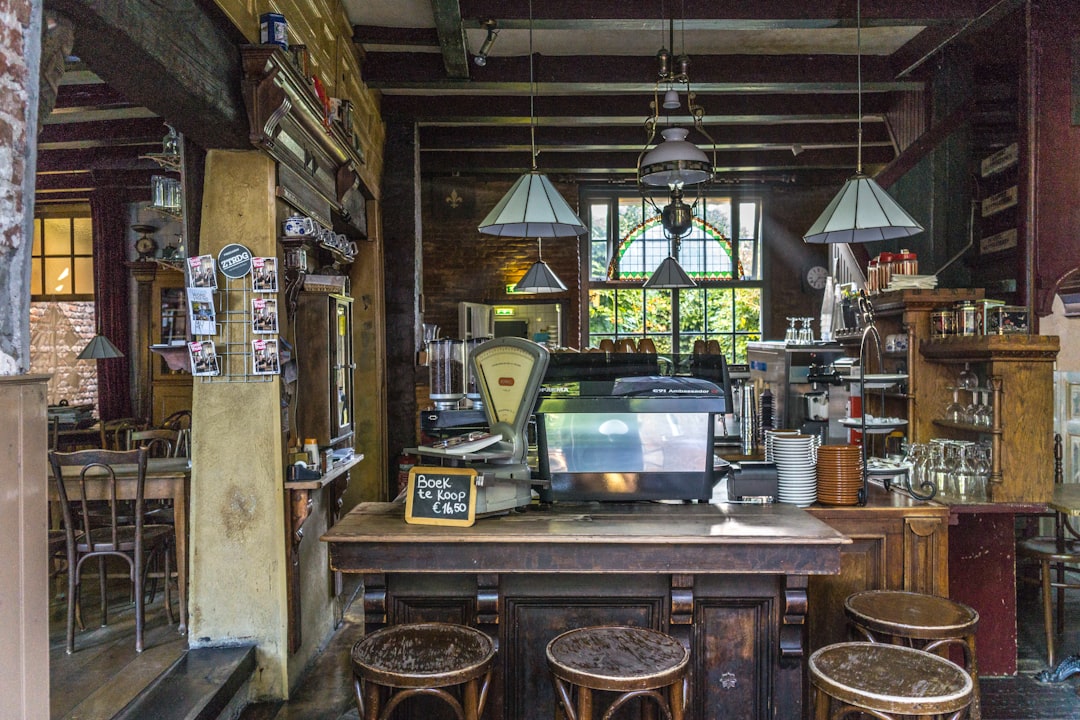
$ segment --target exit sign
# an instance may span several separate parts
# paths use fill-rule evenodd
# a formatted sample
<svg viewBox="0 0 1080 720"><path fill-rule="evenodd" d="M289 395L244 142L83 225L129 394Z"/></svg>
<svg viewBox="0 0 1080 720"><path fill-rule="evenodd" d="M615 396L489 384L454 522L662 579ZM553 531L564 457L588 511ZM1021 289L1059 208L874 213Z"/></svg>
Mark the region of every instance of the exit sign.
<svg viewBox="0 0 1080 720"><path fill-rule="evenodd" d="M494 315L497 317L513 317L516 313L515 308L503 307L495 307L494 310Z"/></svg>

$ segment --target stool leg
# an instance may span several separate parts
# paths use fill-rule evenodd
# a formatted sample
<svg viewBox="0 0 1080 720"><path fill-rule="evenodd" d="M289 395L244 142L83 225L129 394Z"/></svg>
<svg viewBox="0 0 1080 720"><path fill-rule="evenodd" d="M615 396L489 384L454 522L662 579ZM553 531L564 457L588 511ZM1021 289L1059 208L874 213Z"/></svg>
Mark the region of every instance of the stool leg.
<svg viewBox="0 0 1080 720"><path fill-rule="evenodd" d="M672 720L683 720L684 715L685 695L685 679L681 679L669 686L669 703Z"/></svg>
<svg viewBox="0 0 1080 720"><path fill-rule="evenodd" d="M463 697L463 708L466 720L478 720L478 709L479 701L478 680L474 678L466 682L464 686Z"/></svg>
<svg viewBox="0 0 1080 720"><path fill-rule="evenodd" d="M375 683L367 681L364 685L364 695L366 707L366 713L363 720L378 720L380 712L380 687Z"/></svg>
<svg viewBox="0 0 1080 720"><path fill-rule="evenodd" d="M970 707L970 720L981 720L981 697L978 668L977 667L976 644L975 635L971 634L964 637L965 645L965 651L968 656L966 664L973 683L972 694L972 701Z"/></svg>
<svg viewBox="0 0 1080 720"><path fill-rule="evenodd" d="M592 720L593 704L593 698L591 689L583 687L578 687L577 706L577 720Z"/></svg>
<svg viewBox="0 0 1080 720"><path fill-rule="evenodd" d="M815 720L828 720L830 708L830 696L824 693L816 684L813 688L813 694L814 716Z"/></svg>

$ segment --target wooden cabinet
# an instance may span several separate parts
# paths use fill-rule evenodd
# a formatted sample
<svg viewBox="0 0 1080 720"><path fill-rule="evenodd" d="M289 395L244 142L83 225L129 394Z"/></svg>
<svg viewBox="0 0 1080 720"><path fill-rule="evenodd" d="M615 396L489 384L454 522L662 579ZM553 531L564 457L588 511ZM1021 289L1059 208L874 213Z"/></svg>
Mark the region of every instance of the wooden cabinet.
<svg viewBox="0 0 1080 720"><path fill-rule="evenodd" d="M300 438L315 437L321 447L337 446L353 438L353 389L352 378L355 367L352 348L352 299L343 295L315 292L300 292L294 326L303 339L298 349L299 371L297 385L297 430Z"/></svg>
<svg viewBox="0 0 1080 720"><path fill-rule="evenodd" d="M187 356L185 342L190 339L187 324L187 310L183 271L177 266L151 261L147 262L131 262L129 266L137 285L135 338L136 357L131 361L135 372L134 412L156 427L166 417L179 410L190 410L192 401L192 376L184 367ZM162 354L151 352L151 345L168 345L176 342L176 353ZM169 360L173 355L180 360L171 364Z"/></svg>
<svg viewBox="0 0 1080 720"><path fill-rule="evenodd" d="M867 506L835 507L815 506L808 509L809 513L851 538L853 543L841 549L841 569L838 575L810 577L809 586L809 648L811 652L825 645L850 639L842 602L853 592L870 589L902 590L948 596L948 532L949 510L946 506L917 502L898 494L872 487Z"/></svg>

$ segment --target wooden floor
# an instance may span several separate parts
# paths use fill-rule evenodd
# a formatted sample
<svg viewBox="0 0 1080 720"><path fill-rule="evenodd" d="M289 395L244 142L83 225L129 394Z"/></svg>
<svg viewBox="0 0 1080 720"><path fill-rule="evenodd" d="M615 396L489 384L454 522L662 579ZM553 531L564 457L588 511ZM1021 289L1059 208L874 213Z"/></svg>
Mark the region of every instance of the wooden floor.
<svg viewBox="0 0 1080 720"><path fill-rule="evenodd" d="M140 656L134 652L133 612L126 600L126 585L118 583L110 592L112 599L109 627L99 628L94 578L88 578L86 623L88 629L76 635L76 653L68 656L64 646L64 604L62 598L53 603L50 628L51 719L56 720L108 720L184 651L185 643L173 627L167 627L160 593L147 610L146 648ZM1019 675L1011 678L983 678L983 715L986 720L1080 720L1080 674L1053 686L1036 682L1032 675L1045 668L1045 651L1038 595L1027 592L1022 596L1019 623ZM350 610L341 626L304 676L288 702L251 705L244 712L240 720L346 720L357 717L352 702L351 679L347 661L349 649L362 632L362 617ZM1067 634L1060 642L1062 657L1080 652L1080 592L1068 604Z"/></svg>

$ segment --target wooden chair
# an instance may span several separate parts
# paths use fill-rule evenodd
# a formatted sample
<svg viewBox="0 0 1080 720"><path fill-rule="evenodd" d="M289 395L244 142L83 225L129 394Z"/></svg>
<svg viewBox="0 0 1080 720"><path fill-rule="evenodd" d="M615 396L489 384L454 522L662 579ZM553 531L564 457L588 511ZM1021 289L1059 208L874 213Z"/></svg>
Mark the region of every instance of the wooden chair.
<svg viewBox="0 0 1080 720"><path fill-rule="evenodd" d="M868 641L898 643L934 653L951 646L960 648L963 655L963 667L972 678L971 720L981 720L981 701L975 640L979 617L978 612L969 606L943 597L913 592L885 590L865 590L848 595L844 604L846 615L857 631Z"/></svg>
<svg viewBox="0 0 1080 720"><path fill-rule="evenodd" d="M707 346L704 340L699 338L694 341L692 350L692 354L698 355L702 355L707 354Z"/></svg>
<svg viewBox="0 0 1080 720"><path fill-rule="evenodd" d="M147 449L149 457L163 458L177 456L179 431L159 428L153 429L132 431L129 436L129 440L133 448L143 447Z"/></svg>
<svg viewBox="0 0 1080 720"><path fill-rule="evenodd" d="M108 602L105 561L109 557L116 557L127 563L134 590L136 638L136 652L143 650L144 600L143 586L149 558L159 553L163 554L165 573L169 574L171 526L144 523L144 493L148 452L144 447L129 451L87 450L68 453L50 452L49 459L58 492L65 530L68 579L67 608L67 653L74 652L75 611L79 600L80 580L84 563L92 558L98 559L101 600L101 623L107 624ZM126 511L119 507L122 492L117 478L114 465L133 464L136 468L134 511L130 518L125 518ZM108 513L91 512L89 497L99 498L107 505ZM166 583L165 607L169 623L173 622L170 588ZM78 474L71 474L65 479L64 468L79 467ZM122 523L121 519L130 519L131 524Z"/></svg>
<svg viewBox="0 0 1080 720"><path fill-rule="evenodd" d="M361 720L386 720L402 702L411 697L422 696L434 697L450 706L458 720L478 720L484 711L495 655L495 646L490 637L475 628L449 623L411 623L389 626L369 634L356 643L351 652L355 698ZM449 691L460 686L460 699Z"/></svg>
<svg viewBox="0 0 1080 720"><path fill-rule="evenodd" d="M813 717L817 720L840 720L870 716L883 720L904 717L946 717L950 720L958 720L963 717L972 699L973 687L971 678L963 668L941 657L925 651L898 645L858 642L831 644L814 652L808 662L809 676L813 692Z"/></svg>
<svg viewBox="0 0 1080 720"><path fill-rule="evenodd" d="M190 437L191 431L191 410L181 410L173 413L164 419L159 428L177 431L177 438L175 443L174 454L175 457L191 457Z"/></svg>
<svg viewBox="0 0 1080 720"><path fill-rule="evenodd" d="M633 353L637 352L635 341L631 338L625 337L627 338L620 338L615 344L615 351L619 353Z"/></svg>
<svg viewBox="0 0 1080 720"><path fill-rule="evenodd" d="M638 343L637 351L640 353L657 355L657 350L654 341L650 338L646 337L641 339Z"/></svg>
<svg viewBox="0 0 1080 720"><path fill-rule="evenodd" d="M1064 612L1065 590L1080 589L1080 529L1076 525L1074 519L1061 512L1056 512L1053 517L1054 523L1054 536L1038 536L1022 539L1017 544L1017 560L1037 563L1038 577L1031 578L1018 571L1017 576L1020 581L1039 585L1041 589L1048 666L1052 668L1056 665L1055 628L1053 617L1053 603L1056 589L1057 609L1056 635L1064 634ZM1054 440L1054 485L1060 485L1063 481L1062 455L1063 451L1061 434L1056 434Z"/></svg>
<svg viewBox="0 0 1080 720"><path fill-rule="evenodd" d="M646 717L656 717L652 710L658 709L663 717L672 720L683 720L686 693L685 684L690 654L678 640L658 631L644 628L623 626L594 626L567 631L553 639L546 647L547 663L553 679L557 702L556 717L577 720L593 720L594 691L607 691L619 693L601 716L606 720L616 714L622 707L636 698L641 698Z"/></svg>
<svg viewBox="0 0 1080 720"><path fill-rule="evenodd" d="M128 450L132 448L130 440L130 433L145 428L145 423L139 419L128 417L100 422L100 432L101 436L100 445L101 449L112 450Z"/></svg>
<svg viewBox="0 0 1080 720"><path fill-rule="evenodd" d="M600 340L598 347L601 351L611 353L615 352L615 345L614 341L610 338L604 338Z"/></svg>

